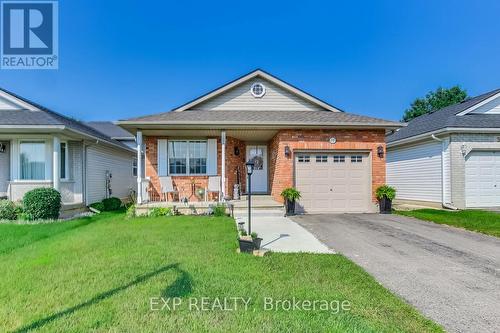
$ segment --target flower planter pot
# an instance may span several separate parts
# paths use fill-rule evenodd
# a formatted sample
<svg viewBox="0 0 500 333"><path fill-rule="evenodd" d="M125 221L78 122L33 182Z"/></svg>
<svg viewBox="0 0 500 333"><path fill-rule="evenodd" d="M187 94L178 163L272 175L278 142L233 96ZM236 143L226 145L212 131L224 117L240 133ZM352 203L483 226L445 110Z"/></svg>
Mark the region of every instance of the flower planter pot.
<svg viewBox="0 0 500 333"><path fill-rule="evenodd" d="M379 203L380 213L383 214L392 214L392 201L389 199L385 197L384 197L380 199L379 198Z"/></svg>
<svg viewBox="0 0 500 333"><path fill-rule="evenodd" d="M287 199L285 205L286 203L286 215L295 215L295 201L291 201Z"/></svg>
<svg viewBox="0 0 500 333"><path fill-rule="evenodd" d="M240 252L245 253L252 253L255 248L255 245L252 239L240 238L239 237L239 242Z"/></svg>
<svg viewBox="0 0 500 333"><path fill-rule="evenodd" d="M261 245L262 240L263 239L258 237L253 239L254 246L256 250L259 250Z"/></svg>

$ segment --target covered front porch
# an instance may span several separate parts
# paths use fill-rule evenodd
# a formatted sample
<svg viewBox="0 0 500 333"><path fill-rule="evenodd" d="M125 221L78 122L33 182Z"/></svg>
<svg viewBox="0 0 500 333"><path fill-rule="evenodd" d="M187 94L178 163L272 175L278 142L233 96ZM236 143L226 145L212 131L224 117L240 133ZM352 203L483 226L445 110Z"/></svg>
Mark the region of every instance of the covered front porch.
<svg viewBox="0 0 500 333"><path fill-rule="evenodd" d="M41 133L37 134L31 133L22 134L16 133L0 134L0 197L14 201L20 201L26 192L39 187L53 187L61 193L63 205L71 207L83 204L82 145L80 141L73 141L70 137L63 135L53 135Z"/></svg>
<svg viewBox="0 0 500 333"><path fill-rule="evenodd" d="M138 169L138 175L144 174L144 177L138 177L138 203L146 205L176 206L185 205L202 208L214 203L222 201L227 202L238 200L247 193L247 177L245 165L247 161L252 160L255 164L254 172L252 176L252 194L271 195L273 177L272 173L273 153L271 147L271 141L278 131L273 129L259 130L242 129L226 130L209 129L197 130L185 129L181 130L169 129L144 129L136 133L139 151L137 155L139 169L145 168L144 173ZM279 200L269 198L281 206Z"/></svg>

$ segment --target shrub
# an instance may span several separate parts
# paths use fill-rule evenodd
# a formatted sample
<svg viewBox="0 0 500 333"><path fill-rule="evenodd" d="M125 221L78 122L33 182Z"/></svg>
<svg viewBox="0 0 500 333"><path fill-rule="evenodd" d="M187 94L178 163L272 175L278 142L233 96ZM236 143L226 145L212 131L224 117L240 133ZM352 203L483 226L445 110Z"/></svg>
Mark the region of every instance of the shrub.
<svg viewBox="0 0 500 333"><path fill-rule="evenodd" d="M218 217L225 216L226 216L226 206L223 204L217 204L217 205L213 207L213 215Z"/></svg>
<svg viewBox="0 0 500 333"><path fill-rule="evenodd" d="M104 206L104 211L114 211L120 209L122 205L122 203L120 199L115 197L111 197L111 198L104 199L102 202Z"/></svg>
<svg viewBox="0 0 500 333"><path fill-rule="evenodd" d="M298 200L302 197L301 196L300 192L296 189L292 187L284 189L281 193L281 196L286 200L293 202Z"/></svg>
<svg viewBox="0 0 500 333"><path fill-rule="evenodd" d="M57 219L59 216L59 212L61 208L61 196L59 192L52 188L37 188L26 193L23 198L23 203L25 216L28 220L49 219Z"/></svg>
<svg viewBox="0 0 500 333"><path fill-rule="evenodd" d="M93 203L88 206L99 211L102 212L105 210L104 205L102 202L95 202L97 203Z"/></svg>
<svg viewBox="0 0 500 333"><path fill-rule="evenodd" d="M150 210L149 215L151 217L158 217L167 216L171 216L173 215L173 211L172 208L161 207L157 207Z"/></svg>
<svg viewBox="0 0 500 333"><path fill-rule="evenodd" d="M392 187L387 185L385 185L378 187L376 190L376 197L379 199L387 198L392 201L393 200L395 199L396 195L396 189Z"/></svg>
<svg viewBox="0 0 500 333"><path fill-rule="evenodd" d="M128 219L136 217L136 208L134 204L133 204L129 206L128 207L126 211L126 218L128 218Z"/></svg>
<svg viewBox="0 0 500 333"><path fill-rule="evenodd" d="M0 220L16 220L18 216L18 208L12 201L6 200L0 200Z"/></svg>

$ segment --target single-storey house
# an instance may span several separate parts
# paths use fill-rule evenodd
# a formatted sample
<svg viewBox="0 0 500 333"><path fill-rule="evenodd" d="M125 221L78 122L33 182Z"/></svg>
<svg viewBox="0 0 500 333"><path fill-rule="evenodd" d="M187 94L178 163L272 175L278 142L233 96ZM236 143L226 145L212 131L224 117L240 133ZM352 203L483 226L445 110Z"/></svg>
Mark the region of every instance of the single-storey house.
<svg viewBox="0 0 500 333"><path fill-rule="evenodd" d="M84 123L57 113L6 90L0 88L0 196L15 201L21 200L26 192L37 187L52 187L61 192L64 207L77 207L99 201L110 196L125 198L135 189L136 180L133 162L135 150Z"/></svg>
<svg viewBox="0 0 500 333"><path fill-rule="evenodd" d="M274 200L282 202L280 194L284 188L295 186L303 195L297 207L304 212L370 212L376 209L374 192L377 187L385 183L385 132L402 127L401 123L347 113L261 70L256 70L168 112L119 121L118 124L136 135L138 147L145 146L145 162L138 156L140 168L145 167L146 181L150 182L149 200L159 200L162 190L160 177L170 177L180 197L192 201L201 200L196 195L196 188L206 188L210 176L220 176L222 196L231 200L236 184L246 193L246 179L245 162L253 160L256 166L252 176L252 192L271 195ZM138 179L139 203L147 196L143 191L142 180Z"/></svg>
<svg viewBox="0 0 500 333"><path fill-rule="evenodd" d="M396 131L387 137L387 183L397 189L397 196L399 200L429 205L435 205L453 208L500 207L500 88L481 95L416 118L410 121L407 126Z"/></svg>

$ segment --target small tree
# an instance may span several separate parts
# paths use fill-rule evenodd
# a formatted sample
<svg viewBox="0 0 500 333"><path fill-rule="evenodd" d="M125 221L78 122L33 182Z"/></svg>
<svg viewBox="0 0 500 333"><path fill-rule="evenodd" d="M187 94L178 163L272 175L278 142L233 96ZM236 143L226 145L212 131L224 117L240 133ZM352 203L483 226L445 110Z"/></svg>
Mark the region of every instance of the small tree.
<svg viewBox="0 0 500 333"><path fill-rule="evenodd" d="M425 97L415 99L408 109L404 112L403 121L407 122L421 115L432 112L453 104L459 103L465 100L468 96L465 90L458 86L454 86L450 88L442 88L440 87L433 91L428 92Z"/></svg>

